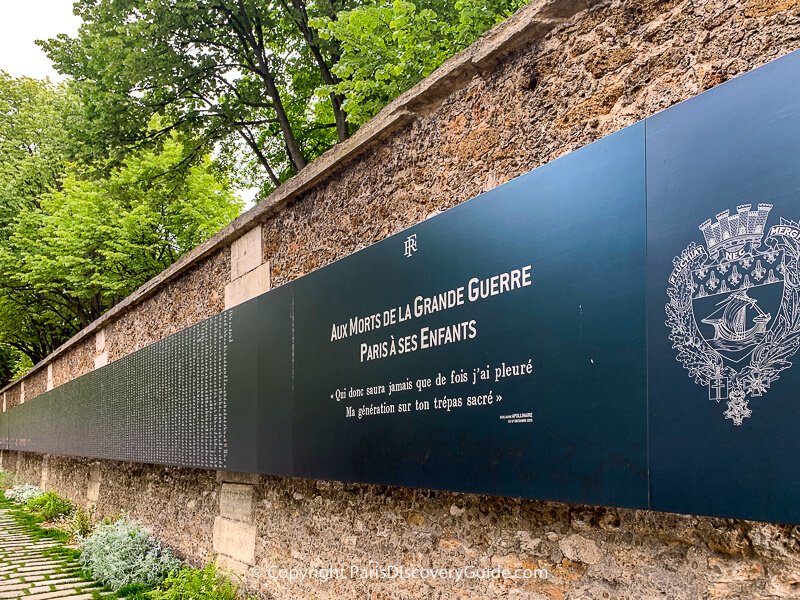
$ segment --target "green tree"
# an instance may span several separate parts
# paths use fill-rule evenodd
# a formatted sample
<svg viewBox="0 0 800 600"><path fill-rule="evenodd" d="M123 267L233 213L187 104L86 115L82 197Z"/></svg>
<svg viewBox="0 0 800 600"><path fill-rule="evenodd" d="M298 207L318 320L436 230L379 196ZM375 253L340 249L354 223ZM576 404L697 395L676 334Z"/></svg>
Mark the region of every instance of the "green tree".
<svg viewBox="0 0 800 600"><path fill-rule="evenodd" d="M240 212L242 203L230 192L228 182L212 164L207 155L188 153L190 141L173 133L114 162L116 166L75 162L73 157L81 155L69 131L79 129L83 106L67 88L29 79L13 79L0 74L0 350L0 376L18 375L20 366L41 360L92 320L232 220ZM20 361L20 352L28 361Z"/></svg>
<svg viewBox="0 0 800 600"><path fill-rule="evenodd" d="M43 194L59 189L70 142L65 125L72 117L75 107L73 101L64 88L28 78L15 79L0 71L0 246L4 245L12 234L17 216L22 212L36 209ZM74 333L74 327L65 322L69 315L58 306L52 307L48 300L0 276L0 381L19 376L30 365L31 357L38 360ZM25 268L19 262L16 268Z"/></svg>
<svg viewBox="0 0 800 600"><path fill-rule="evenodd" d="M105 156L113 156L116 149L160 138L174 131L187 132L200 143L191 150L203 153L216 143L224 143L224 149L233 148L232 137L240 140L268 179L269 185L274 187L336 141L348 138L349 131L341 95L332 89L320 98L316 93L317 87L339 83L332 69L338 58L337 42L322 40L310 23L314 17L327 16L332 19L350 0L103 0L78 0L74 6L84 21L77 38L63 36L41 43L60 72L72 76L90 119L89 137L94 148L105 148ZM147 129L153 115L160 116L161 128Z"/></svg>
<svg viewBox="0 0 800 600"><path fill-rule="evenodd" d="M7 289L22 290L49 301L53 310L65 311L79 326L85 326L149 279L232 220L240 212L241 204L212 171L208 157L183 171L175 168L184 158L184 145L173 136L164 141L160 148L143 150L132 155L103 179L86 179L76 167L68 167L59 189L43 194L36 206L19 212L6 242L0 248L0 276Z"/></svg>
<svg viewBox="0 0 800 600"><path fill-rule="evenodd" d="M336 19L324 17L311 21L324 39L337 42L341 53L333 72L341 81L323 88L328 92L345 97L344 108L353 124L364 124L390 101L430 74L448 58L468 46L487 30L504 19L525 4L525 0L446 0L415 4L406 0L396 0L390 3L370 5L339 13Z"/></svg>
<svg viewBox="0 0 800 600"><path fill-rule="evenodd" d="M308 162L348 135L386 104L520 6L523 0L429 0L418 5L402 0L381 4L362 0L77 0L74 8L84 21L76 38L61 36L41 43L59 71L72 77L83 106L85 126L73 134L82 144L84 162L123 157L131 147L155 141L177 130L197 143L186 150L191 155L214 150L219 162L237 174L239 185L260 185L263 195L306 166ZM147 127L156 114L162 127Z"/></svg>
<svg viewBox="0 0 800 600"><path fill-rule="evenodd" d="M0 343L0 387L3 387L28 370L32 365L29 358L19 351L9 345Z"/></svg>
<svg viewBox="0 0 800 600"><path fill-rule="evenodd" d="M77 331L76 320L70 312L62 306L63 302L60 297L54 298L45 297L18 286L0 280L0 346L11 348L13 352L0 354L0 369L8 369L14 377L21 375L26 369L25 367L40 361L72 336Z"/></svg>
<svg viewBox="0 0 800 600"><path fill-rule="evenodd" d="M69 143L69 136L64 126L74 109L71 100L63 88L29 78L15 79L0 70L0 240L13 217L22 207L34 205L42 194L58 187Z"/></svg>

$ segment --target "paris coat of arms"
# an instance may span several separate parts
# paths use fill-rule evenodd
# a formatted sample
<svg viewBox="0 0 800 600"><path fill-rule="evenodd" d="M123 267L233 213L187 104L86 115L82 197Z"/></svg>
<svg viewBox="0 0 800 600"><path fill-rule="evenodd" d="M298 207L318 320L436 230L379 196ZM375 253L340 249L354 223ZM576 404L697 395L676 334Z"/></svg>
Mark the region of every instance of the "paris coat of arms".
<svg viewBox="0 0 800 600"><path fill-rule="evenodd" d="M674 267L669 278L666 324L679 360L697 384L707 387L709 400L725 403L724 417L737 426L752 415L750 400L764 396L783 371L792 366L790 360L800 345L800 223L782 219L765 234L772 204L738 205L735 215L726 210L698 226L705 239L705 246L691 242L673 261Z"/></svg>

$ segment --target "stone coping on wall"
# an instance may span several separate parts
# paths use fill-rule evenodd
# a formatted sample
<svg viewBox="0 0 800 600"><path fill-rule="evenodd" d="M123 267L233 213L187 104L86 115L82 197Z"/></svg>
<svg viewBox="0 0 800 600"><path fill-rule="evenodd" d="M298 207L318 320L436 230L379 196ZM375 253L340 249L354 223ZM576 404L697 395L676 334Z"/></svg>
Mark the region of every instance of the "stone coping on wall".
<svg viewBox="0 0 800 600"><path fill-rule="evenodd" d="M580 12L599 4L602 0L533 0L508 19L489 31L467 49L449 59L427 78L391 102L349 139L333 147L251 209L244 213L208 240L192 250L78 333L20 378L0 389L0 393L7 391L47 366L81 342L132 310L140 303L213 253L227 246L255 225L268 219L288 204L336 173L378 141L384 140L414 121L418 115L426 114L473 77L489 71L505 56L524 46L542 38L555 27Z"/></svg>

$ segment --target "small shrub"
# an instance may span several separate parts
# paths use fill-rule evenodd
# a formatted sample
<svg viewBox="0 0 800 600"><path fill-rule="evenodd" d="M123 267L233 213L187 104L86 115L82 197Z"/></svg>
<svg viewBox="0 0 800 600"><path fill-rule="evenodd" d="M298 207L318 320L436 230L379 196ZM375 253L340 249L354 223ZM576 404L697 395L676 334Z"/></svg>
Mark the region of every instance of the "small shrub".
<svg viewBox="0 0 800 600"><path fill-rule="evenodd" d="M170 574L157 591L152 593L152 599L157 600L182 600L186 599L199 600L235 600L237 596L237 587L219 573L214 563L209 563L202 569L196 569L186 566L177 571Z"/></svg>
<svg viewBox="0 0 800 600"><path fill-rule="evenodd" d="M74 509L74 506L72 511L53 517L49 514L43 527L49 532L53 533L57 531L65 535L64 540L65 543L76 544L81 538L85 538L91 533L94 513L81 508ZM39 520L36 513L29 511L30 516ZM75 558L79 558L80 553L78 552ZM62 511L53 511L53 513Z"/></svg>
<svg viewBox="0 0 800 600"><path fill-rule="evenodd" d="M85 538L91 533L94 517L94 513L93 509L87 510L79 507L72 515L68 525L69 531L77 538Z"/></svg>
<svg viewBox="0 0 800 600"><path fill-rule="evenodd" d="M152 586L144 586L140 584L131 584L123 587L116 591L117 597L127 600L153 600L153 595Z"/></svg>
<svg viewBox="0 0 800 600"><path fill-rule="evenodd" d="M27 502L44 494L44 492L38 486L27 484L19 484L6 491L5 494L6 498L11 499L20 504L26 504Z"/></svg>
<svg viewBox="0 0 800 600"><path fill-rule="evenodd" d="M71 514L74 508L70 501L62 498L52 490L26 501L26 508L35 516L42 518L46 521L51 521L59 517Z"/></svg>
<svg viewBox="0 0 800 600"><path fill-rule="evenodd" d="M125 586L140 584L147 586L157 585L172 571L178 570L180 562L149 533L136 523L124 517L111 524L100 523L92 534L81 540L81 562L96 580L108 586L115 591Z"/></svg>

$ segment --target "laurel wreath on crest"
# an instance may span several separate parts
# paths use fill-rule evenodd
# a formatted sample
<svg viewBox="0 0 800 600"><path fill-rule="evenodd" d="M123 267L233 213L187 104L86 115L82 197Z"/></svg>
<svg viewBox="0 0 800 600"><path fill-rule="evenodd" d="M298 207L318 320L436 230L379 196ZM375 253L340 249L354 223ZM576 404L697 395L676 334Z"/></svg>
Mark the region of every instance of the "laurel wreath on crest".
<svg viewBox="0 0 800 600"><path fill-rule="evenodd" d="M750 362L739 371L725 365L722 358L703 338L694 317L692 304L693 284L692 272L706 261L705 252L691 260L686 260L692 254L697 245L693 242L673 261L676 266L686 259L683 269L667 290L669 301L665 307L667 319L666 324L671 331L669 337L680 361L697 384L706 385L719 376L728 378L732 398L750 414L745 398L764 395L772 383L779 379L780 373L793 365L789 360L800 347L800 243L788 238L781 238L780 244L784 251L784 289L778 317L752 354ZM779 243L775 238L768 238L767 243L773 248ZM797 223L782 219L780 223L800 227ZM733 420L738 424L742 423L740 417Z"/></svg>

